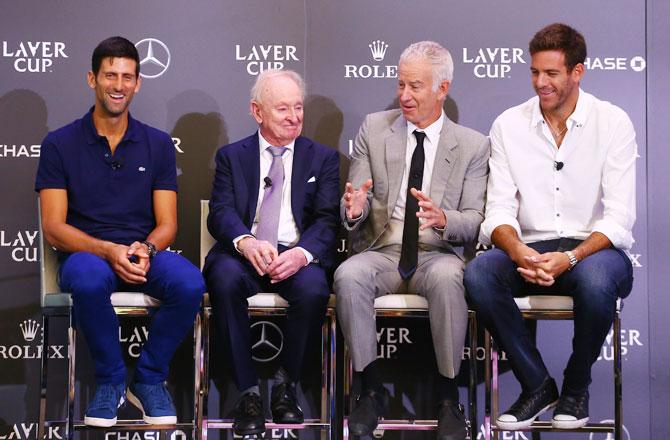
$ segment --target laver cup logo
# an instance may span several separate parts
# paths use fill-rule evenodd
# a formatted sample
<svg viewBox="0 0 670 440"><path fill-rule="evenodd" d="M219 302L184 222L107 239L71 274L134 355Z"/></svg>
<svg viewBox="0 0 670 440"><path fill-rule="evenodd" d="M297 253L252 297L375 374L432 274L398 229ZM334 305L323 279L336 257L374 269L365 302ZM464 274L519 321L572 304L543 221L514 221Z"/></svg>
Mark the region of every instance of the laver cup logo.
<svg viewBox="0 0 670 440"><path fill-rule="evenodd" d="M465 64L473 64L473 73L475 77L483 79L487 78L494 79L510 78L513 64L525 64L526 62L523 58L524 49L518 48L496 47L488 47L484 48L472 49L463 48L462 55L462 62Z"/></svg>
<svg viewBox="0 0 670 440"><path fill-rule="evenodd" d="M67 46L62 42L40 41L22 41L18 42L6 41L2 41L2 57L11 60L14 70L21 73L46 73L53 72L57 61L68 57L65 51Z"/></svg>
<svg viewBox="0 0 670 440"><path fill-rule="evenodd" d="M6 248L11 249L10 254L12 260L16 262L37 262L37 246L36 239L38 232L37 230L20 230L15 232L3 230L0 230L0 248Z"/></svg>
<svg viewBox="0 0 670 440"><path fill-rule="evenodd" d="M293 45L267 44L261 44L249 46L238 44L235 45L235 61L246 62L246 70L249 75L255 76L265 70L289 68L288 63L295 62L301 61L297 55L297 47Z"/></svg>

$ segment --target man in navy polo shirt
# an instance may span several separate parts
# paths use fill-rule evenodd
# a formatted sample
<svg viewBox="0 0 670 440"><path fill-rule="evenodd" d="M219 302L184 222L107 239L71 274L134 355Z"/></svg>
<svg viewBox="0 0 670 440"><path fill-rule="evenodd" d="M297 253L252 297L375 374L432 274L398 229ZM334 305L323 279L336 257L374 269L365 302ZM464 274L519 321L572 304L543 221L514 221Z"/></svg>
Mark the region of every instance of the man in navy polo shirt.
<svg viewBox="0 0 670 440"><path fill-rule="evenodd" d="M138 53L132 42L120 37L112 37L101 42L92 53L92 71L88 72L87 83L95 92L95 105L84 117L47 135L43 141L35 188L40 194L43 232L47 241L60 251L60 288L72 293L75 321L85 336L95 365L96 393L86 412L85 423L94 426L109 427L116 423L117 410L124 401L126 372L118 336L118 321L110 300L111 293L118 290L144 292L162 301L152 320L148 339L143 347L132 382L128 389L128 399L143 412L144 421L153 424L173 424L177 422L175 409L165 385L169 363L178 345L192 325L205 287L200 271L180 255L164 250L174 239L177 228L176 203L176 166L174 149L170 135L132 119L127 108L141 84Z"/></svg>

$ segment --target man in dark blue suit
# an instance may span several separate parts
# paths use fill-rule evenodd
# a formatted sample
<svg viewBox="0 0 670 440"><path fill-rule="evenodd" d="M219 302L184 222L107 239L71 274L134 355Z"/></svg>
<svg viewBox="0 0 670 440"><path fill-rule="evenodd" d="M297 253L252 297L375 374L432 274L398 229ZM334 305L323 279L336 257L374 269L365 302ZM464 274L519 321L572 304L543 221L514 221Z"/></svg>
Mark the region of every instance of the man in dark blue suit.
<svg viewBox="0 0 670 440"><path fill-rule="evenodd" d="M256 134L219 149L216 158L216 172L210 204L208 229L217 242L208 255L203 269L209 290L218 329L230 344L236 385L241 394L235 409L234 432L239 435L259 434L265 430L264 414L251 352L252 346L246 299L262 291L275 291L288 301L289 305L284 331L285 343L282 353L281 366L276 375L271 394L272 417L275 423L303 423L304 417L296 398L296 383L300 377L303 357L309 335L318 329L323 321L330 291L325 271L333 261L338 220L339 188L339 156L337 151L300 136L303 117L304 82L296 72L282 70L269 70L261 73L251 91L251 113L260 126Z"/></svg>

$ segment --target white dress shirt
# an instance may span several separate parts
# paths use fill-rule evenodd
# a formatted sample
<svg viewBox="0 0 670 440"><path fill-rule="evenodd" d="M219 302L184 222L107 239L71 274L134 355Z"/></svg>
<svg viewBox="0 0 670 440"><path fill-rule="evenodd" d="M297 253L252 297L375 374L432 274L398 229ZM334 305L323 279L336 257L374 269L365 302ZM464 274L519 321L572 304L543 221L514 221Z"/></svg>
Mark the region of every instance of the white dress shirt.
<svg viewBox="0 0 670 440"><path fill-rule="evenodd" d="M481 224L480 241L486 245L491 244L491 235L496 227L504 224L512 226L524 243L561 238L585 239L595 231L605 234L616 248L629 249L633 243L632 228L636 217L635 194L635 165L637 150L633 125L626 113L612 104L598 99L580 89L576 108L566 122L567 132L559 149L542 114L537 96L518 106L508 109L494 121L490 134L491 143L490 172L488 184L485 222Z"/></svg>
<svg viewBox="0 0 670 440"><path fill-rule="evenodd" d="M278 232L278 244L290 247L294 246L300 238L300 234L294 219L291 206L291 185L292 169L295 141L283 146L288 149L282 154L282 159L284 170L284 179L282 190L281 206L280 210ZM267 177L273 160L273 156L268 149L271 145L261 134L259 129L258 134L259 139L260 159L259 191L254 220L251 229L251 233L255 236L259 221L259 215L264 193L263 189L265 186L264 178ZM303 252L307 259L307 264L314 260L312 254L303 248L299 247ZM243 238L249 236L245 234L235 238L233 242L237 250L237 243Z"/></svg>
<svg viewBox="0 0 670 440"><path fill-rule="evenodd" d="M394 220L404 221L407 191L409 170L411 165L411 159L417 145L416 136L413 134L414 130L423 131L426 135L423 143L425 156L423 173L422 188L422 192L427 195L430 193L430 188L435 158L441 132L444 121L444 111L439 118L425 129L420 129L410 122L407 122L407 145L404 171L398 197L393 211L391 217Z"/></svg>

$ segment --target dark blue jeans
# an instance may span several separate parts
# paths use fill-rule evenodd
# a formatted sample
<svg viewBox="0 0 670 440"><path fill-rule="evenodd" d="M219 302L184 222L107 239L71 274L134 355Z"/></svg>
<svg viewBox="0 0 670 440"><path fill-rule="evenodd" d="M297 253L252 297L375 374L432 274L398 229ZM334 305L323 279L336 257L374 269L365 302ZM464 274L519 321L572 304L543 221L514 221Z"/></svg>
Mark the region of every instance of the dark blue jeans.
<svg viewBox="0 0 670 440"><path fill-rule="evenodd" d="M161 305L152 318L147 341L144 345L135 372L135 380L141 383L156 384L166 380L170 361L177 347L193 324L205 289L203 278L199 270L184 257L168 251L161 251L152 259L146 283L137 285L124 283L113 271L107 261L93 254L84 252L74 253L62 262L60 269L60 284L63 291L72 292L75 322L86 338L94 363L97 384L119 384L125 381L126 372L119 340L119 322L111 304L111 295L114 291L143 292L161 301Z"/></svg>
<svg viewBox="0 0 670 440"><path fill-rule="evenodd" d="M631 291L633 278L632 265L624 251L614 248L608 248L593 254L581 261L570 271L564 272L551 287L544 287L526 282L516 271L517 266L503 250L493 249L478 256L466 266L464 278L470 305L476 310L478 318L489 330L497 342L507 354L513 371L526 393L537 389L548 376L548 371L525 326L519 310L514 301L514 297L532 295L570 295L574 300L574 333L572 343L573 350L564 372L563 392L577 394L587 390L591 380L591 367L596 360L613 320L617 298L625 298ZM541 253L574 249L579 244L580 240L563 239L530 243L530 247Z"/></svg>

